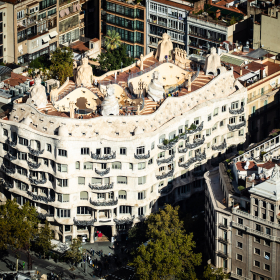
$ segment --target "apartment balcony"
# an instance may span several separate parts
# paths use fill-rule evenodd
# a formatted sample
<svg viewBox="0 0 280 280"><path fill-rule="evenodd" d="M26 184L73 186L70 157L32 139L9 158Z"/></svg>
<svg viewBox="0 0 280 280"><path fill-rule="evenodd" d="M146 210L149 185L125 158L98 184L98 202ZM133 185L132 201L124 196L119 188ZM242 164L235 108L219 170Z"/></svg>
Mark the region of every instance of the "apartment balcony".
<svg viewBox="0 0 280 280"><path fill-rule="evenodd" d="M228 259L229 258L228 253L222 251L218 251L217 254L219 256L225 259Z"/></svg>
<svg viewBox="0 0 280 280"><path fill-rule="evenodd" d="M94 206L106 206L106 207L110 206L114 206L118 204L118 199L114 200L104 201L94 201L90 199L90 203Z"/></svg>
<svg viewBox="0 0 280 280"><path fill-rule="evenodd" d="M90 215L89 219L85 219L85 216L78 216L73 218L74 225L79 226L93 226L96 221L97 221L95 217L93 220L91 216Z"/></svg>
<svg viewBox="0 0 280 280"><path fill-rule="evenodd" d="M37 185L40 184L44 184L48 181L45 179L38 180L38 178L33 178L30 176L29 175L29 180L31 184Z"/></svg>
<svg viewBox="0 0 280 280"><path fill-rule="evenodd" d="M145 155L146 154L138 154L140 155L134 154L134 158L137 159L146 159L150 158L150 151L147 151L149 152Z"/></svg>
<svg viewBox="0 0 280 280"><path fill-rule="evenodd" d="M251 280L251 278L249 278L242 276L238 275L235 273L231 272L230 275L232 279L245 280Z"/></svg>
<svg viewBox="0 0 280 280"><path fill-rule="evenodd" d="M219 224L219 228L223 229L224 230L228 230L229 229L228 225L227 225L220 223Z"/></svg>
<svg viewBox="0 0 280 280"><path fill-rule="evenodd" d="M246 125L246 121L244 121L236 125L232 125L228 124L228 127L229 131L233 131L237 129L239 129L244 126Z"/></svg>
<svg viewBox="0 0 280 280"><path fill-rule="evenodd" d="M8 152L5 156L5 158L10 159L8 160L12 161L17 159L17 156L14 156L12 155Z"/></svg>
<svg viewBox="0 0 280 280"><path fill-rule="evenodd" d="M5 187L9 189L13 188L14 187L12 183L6 181L3 183L4 187Z"/></svg>
<svg viewBox="0 0 280 280"><path fill-rule="evenodd" d="M7 138L6 143L12 147L14 147L18 144L17 143L16 141L13 142L12 140L8 139Z"/></svg>
<svg viewBox="0 0 280 280"><path fill-rule="evenodd" d="M188 129L186 130L186 134L192 134L202 131L203 127L203 120L200 125L197 126L193 129Z"/></svg>
<svg viewBox="0 0 280 280"><path fill-rule="evenodd" d="M116 157L116 152L112 152L111 154L106 154L102 156L99 154L97 154L91 153L91 158L97 160L108 160L115 159Z"/></svg>
<svg viewBox="0 0 280 280"><path fill-rule="evenodd" d="M205 140L205 136L203 135L202 139L195 139L194 138L193 143L186 143L186 148L190 149L194 149L198 147L203 144Z"/></svg>
<svg viewBox="0 0 280 280"><path fill-rule="evenodd" d="M156 179L159 180L166 179L164 178L172 177L174 173L174 169L170 170L169 172L165 173L164 173L161 175L156 175Z"/></svg>
<svg viewBox="0 0 280 280"><path fill-rule="evenodd" d="M41 165L41 163L32 162L27 160L27 161L29 168L34 169L38 169Z"/></svg>
<svg viewBox="0 0 280 280"><path fill-rule="evenodd" d="M219 236L218 241L224 244L228 244L229 242L229 240L221 237L220 238Z"/></svg>
<svg viewBox="0 0 280 280"><path fill-rule="evenodd" d="M135 215L131 216L133 215L129 215L128 217L122 218L114 218L113 221L118 225L128 224L132 224L135 218Z"/></svg>
<svg viewBox="0 0 280 280"><path fill-rule="evenodd" d="M32 197L32 200L35 201L40 201L46 203L53 202L55 201L55 197L49 197L41 195L39 195L36 193L30 192L32 191L27 191L27 194Z"/></svg>
<svg viewBox="0 0 280 280"><path fill-rule="evenodd" d="M39 150L34 149L29 146L28 147L29 151L32 155L37 156L41 156L39 155L43 154L44 150L45 149Z"/></svg>
<svg viewBox="0 0 280 280"><path fill-rule="evenodd" d="M172 162L175 156L174 154L169 157L170 158L164 159L157 159L157 162L158 166L162 164L164 164Z"/></svg>
<svg viewBox="0 0 280 280"><path fill-rule="evenodd" d="M13 167L8 167L3 164L2 163L1 169L7 174L14 174L15 172L15 168Z"/></svg>
<svg viewBox="0 0 280 280"><path fill-rule="evenodd" d="M222 38L220 36L219 38L214 36L208 35L206 35L199 33L191 31L189 31L188 35L196 38L208 41L217 43L221 43L222 42Z"/></svg>
<svg viewBox="0 0 280 280"><path fill-rule="evenodd" d="M113 189L114 182L110 183L103 185L99 185L89 184L89 187L93 190L98 190L96 191L101 190L106 190Z"/></svg>
<svg viewBox="0 0 280 280"><path fill-rule="evenodd" d="M222 150L226 148L227 146L225 138L223 142L223 143L219 145L215 146L213 144L212 149L213 150Z"/></svg>
<svg viewBox="0 0 280 280"><path fill-rule="evenodd" d="M165 150L169 150L180 140L177 138L174 139L169 141L168 144L161 144L157 145L159 149Z"/></svg>
<svg viewBox="0 0 280 280"><path fill-rule="evenodd" d="M96 174L100 175L101 176L107 175L110 171L110 168L106 168L106 169L101 171L96 169L95 167L95 170Z"/></svg>
<svg viewBox="0 0 280 280"><path fill-rule="evenodd" d="M232 109L229 108L229 113L232 114L236 115L237 114L242 114L244 111L244 106L243 106L239 109L234 109L236 110Z"/></svg>
<svg viewBox="0 0 280 280"><path fill-rule="evenodd" d="M191 158L185 163L178 163L178 166L187 169L194 163L200 161L204 161L202 160L206 159L206 156L205 149L203 153L197 152L195 156Z"/></svg>

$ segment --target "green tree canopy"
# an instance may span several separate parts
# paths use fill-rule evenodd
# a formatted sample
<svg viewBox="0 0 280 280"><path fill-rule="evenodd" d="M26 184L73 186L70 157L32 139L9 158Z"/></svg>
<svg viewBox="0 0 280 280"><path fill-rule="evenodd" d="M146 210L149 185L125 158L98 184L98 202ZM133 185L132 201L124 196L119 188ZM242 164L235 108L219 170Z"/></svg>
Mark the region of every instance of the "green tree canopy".
<svg viewBox="0 0 280 280"><path fill-rule="evenodd" d="M29 204L29 201L21 207L17 204L15 200L7 200L6 204L0 206L0 249L7 249L8 244L17 249L27 249L29 245L31 239L35 237L37 233L39 220L38 220L36 211L34 207Z"/></svg>
<svg viewBox="0 0 280 280"><path fill-rule="evenodd" d="M106 71L110 71L114 70L121 69L121 62L123 68L132 64L134 60L133 58L129 58L126 53L126 45L122 44L117 48L111 51L108 51L104 53L101 53L98 57L98 62L99 60L101 70Z"/></svg>
<svg viewBox="0 0 280 280"><path fill-rule="evenodd" d="M73 75L73 52L70 48L66 47L62 47L64 48L57 48L53 53L51 57L51 62L50 71L52 72L52 76L54 79L58 79L60 81L61 85L66 81L67 77L72 77Z"/></svg>
<svg viewBox="0 0 280 280"><path fill-rule="evenodd" d="M193 236L192 234L187 235L183 227L183 222L179 220L178 211L179 207L174 208L170 205L166 205L165 208L156 213L150 215L146 221L147 227L147 231L146 235L148 242L146 245L143 244L136 250L134 260L129 264L136 268L136 275L141 279L146 280L151 279L155 280L160 279L196 279L195 267L201 264L201 254L196 254L192 251L196 246L194 241L192 240Z"/></svg>
<svg viewBox="0 0 280 280"><path fill-rule="evenodd" d="M81 238L77 238L79 239L73 239L71 246L70 244L70 249L67 251L65 256L69 258L75 263L77 263L81 261L82 260L82 256L84 252L82 249L81 244L82 243Z"/></svg>
<svg viewBox="0 0 280 280"><path fill-rule="evenodd" d="M211 267L210 265L207 265L205 268L203 275L203 280L224 280L229 278L229 275L223 272L223 269L221 268L216 269Z"/></svg>
<svg viewBox="0 0 280 280"><path fill-rule="evenodd" d="M118 32L117 32L114 30L108 30L107 35L105 37L105 45L108 51L116 49L121 45L121 37Z"/></svg>
<svg viewBox="0 0 280 280"><path fill-rule="evenodd" d="M36 240L36 244L44 255L45 258L45 254L49 249L50 251L53 247L51 243L51 239L53 238L53 234L49 225L48 221L46 221L45 224L45 226L40 228L39 232L38 237Z"/></svg>

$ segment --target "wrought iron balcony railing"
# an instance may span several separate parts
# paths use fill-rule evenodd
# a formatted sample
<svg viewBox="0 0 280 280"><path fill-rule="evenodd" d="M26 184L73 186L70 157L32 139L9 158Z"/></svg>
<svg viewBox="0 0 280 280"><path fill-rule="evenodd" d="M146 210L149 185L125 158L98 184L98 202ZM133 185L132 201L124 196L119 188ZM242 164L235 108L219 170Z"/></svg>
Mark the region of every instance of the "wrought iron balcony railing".
<svg viewBox="0 0 280 280"><path fill-rule="evenodd" d="M178 152L181 153L186 153L188 150L188 148L178 148Z"/></svg>
<svg viewBox="0 0 280 280"><path fill-rule="evenodd" d="M228 127L229 131L233 131L237 129L239 129L244 126L246 125L246 121L244 121L236 125L232 125L228 124Z"/></svg>
<svg viewBox="0 0 280 280"><path fill-rule="evenodd" d="M5 187L10 189L14 187L13 184L14 183L6 182L5 180L4 185Z"/></svg>
<svg viewBox="0 0 280 280"><path fill-rule="evenodd" d="M108 160L115 159L116 157L116 152L112 152L111 154L107 155L108 154L101 156L100 154L96 154L92 153L91 154L92 159L99 160Z"/></svg>
<svg viewBox="0 0 280 280"><path fill-rule="evenodd" d="M6 156L10 161L18 159L17 158L17 156L14 156L12 155L8 152L6 155Z"/></svg>
<svg viewBox="0 0 280 280"><path fill-rule="evenodd" d="M27 194L32 197L32 200L37 201L42 201L46 203L53 202L55 201L55 197L48 197L35 194L30 191L27 191Z"/></svg>
<svg viewBox="0 0 280 280"><path fill-rule="evenodd" d="M159 180L169 177L173 176L174 172L174 169L173 169L168 172L164 174L160 175L156 175L156 179Z"/></svg>
<svg viewBox="0 0 280 280"><path fill-rule="evenodd" d="M199 146L203 144L205 140L205 136L203 135L202 139L194 139L193 143L192 144L190 143L186 143L186 148L191 149L197 148Z"/></svg>
<svg viewBox="0 0 280 280"><path fill-rule="evenodd" d="M7 139L7 144L11 146L11 147L15 147L17 143L12 141L9 139Z"/></svg>
<svg viewBox="0 0 280 280"><path fill-rule="evenodd" d="M114 221L117 225L128 224L132 224L135 217L135 215L131 216L130 216L126 218L120 219L115 218Z"/></svg>
<svg viewBox="0 0 280 280"><path fill-rule="evenodd" d="M31 178L33 177L29 176L29 180L31 184L35 184L36 185L41 184L45 184L47 182L46 178L41 180L37 180L36 178Z"/></svg>
<svg viewBox="0 0 280 280"><path fill-rule="evenodd" d="M96 175L97 174L101 176L107 175L110 171L110 168L106 168L106 169L102 171L98 170L95 168Z"/></svg>
<svg viewBox="0 0 280 280"><path fill-rule="evenodd" d="M147 151L149 152L145 155L146 154L139 154L141 155L134 154L134 158L137 159L146 159L150 158L150 151Z"/></svg>
<svg viewBox="0 0 280 280"><path fill-rule="evenodd" d="M113 206L118 204L118 199L114 200L106 201L94 201L90 199L90 203L95 206Z"/></svg>
<svg viewBox="0 0 280 280"><path fill-rule="evenodd" d="M81 226L93 226L96 221L97 221L96 218L89 220L79 220L75 219L75 217L73 218L74 224L74 225Z"/></svg>
<svg viewBox="0 0 280 280"><path fill-rule="evenodd" d="M6 167L3 163L2 165L2 169L5 173L10 174L14 174L15 172L15 168L13 167Z"/></svg>
<svg viewBox="0 0 280 280"><path fill-rule="evenodd" d="M174 154L169 157L170 158L164 159L157 159L157 162L158 166L162 164L168 163L173 161L173 160L175 156Z"/></svg>
<svg viewBox="0 0 280 280"><path fill-rule="evenodd" d="M203 128L203 122L202 120L201 124L194 129L192 129L186 130L186 134L193 134L197 132L200 132Z"/></svg>
<svg viewBox="0 0 280 280"><path fill-rule="evenodd" d="M212 149L213 150L222 150L226 148L227 146L225 138L223 142L223 143L219 145L215 146L213 144Z"/></svg>
<svg viewBox="0 0 280 280"><path fill-rule="evenodd" d="M32 155L36 156L40 156L39 155L43 154L44 150L45 149L40 150L36 150L32 148L29 146L28 147L29 151Z"/></svg>
<svg viewBox="0 0 280 280"><path fill-rule="evenodd" d="M244 112L244 106L243 106L239 109L233 109L229 108L229 113L232 114L240 114Z"/></svg>
<svg viewBox="0 0 280 280"><path fill-rule="evenodd" d="M110 183L104 185L100 185L102 186L91 184L89 182L89 187L93 190L103 190L112 189L114 184L114 182Z"/></svg>
<svg viewBox="0 0 280 280"><path fill-rule="evenodd" d="M34 169L36 169L40 167L41 163L34 163L30 161L27 161L29 168Z"/></svg>
<svg viewBox="0 0 280 280"><path fill-rule="evenodd" d="M185 163L181 163L177 164L180 166L178 167L184 167L185 169L189 168L190 165L196 162L201 161L207 158L206 157L206 156L205 149L203 153L197 153L195 157L191 158Z"/></svg>
<svg viewBox="0 0 280 280"><path fill-rule="evenodd" d="M179 140L178 138L174 140L169 142L169 143L165 145L164 144L160 144L159 143L158 148L164 150L168 150L172 148Z"/></svg>

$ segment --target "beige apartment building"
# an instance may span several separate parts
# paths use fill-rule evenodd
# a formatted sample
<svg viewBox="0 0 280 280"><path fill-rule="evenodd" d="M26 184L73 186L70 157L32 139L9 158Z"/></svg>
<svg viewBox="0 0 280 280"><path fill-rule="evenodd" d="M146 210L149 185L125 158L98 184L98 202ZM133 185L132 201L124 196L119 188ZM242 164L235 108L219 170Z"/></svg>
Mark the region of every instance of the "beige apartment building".
<svg viewBox="0 0 280 280"><path fill-rule="evenodd" d="M230 273L230 279L251 280L270 280L278 279L280 274L280 269L278 255L280 247L280 234L279 215L280 199L279 195L280 183L279 153L280 135L262 142L247 150L244 154L231 159L231 161L225 161L220 163L219 167L205 174L206 184L205 217L205 234L207 241L207 248L211 262L216 267L223 267L225 272ZM264 157L262 152L266 153Z"/></svg>
<svg viewBox="0 0 280 280"><path fill-rule="evenodd" d="M49 0L37 1L32 0L20 1L8 0L0 4L0 22L2 35L0 35L0 60L5 63L15 62L21 64L28 63L42 55L48 54L56 49L60 45L67 45L79 39L79 35L84 35L84 27L85 7L81 6L87 1L82 2L78 1ZM80 33L80 27L82 30Z"/></svg>

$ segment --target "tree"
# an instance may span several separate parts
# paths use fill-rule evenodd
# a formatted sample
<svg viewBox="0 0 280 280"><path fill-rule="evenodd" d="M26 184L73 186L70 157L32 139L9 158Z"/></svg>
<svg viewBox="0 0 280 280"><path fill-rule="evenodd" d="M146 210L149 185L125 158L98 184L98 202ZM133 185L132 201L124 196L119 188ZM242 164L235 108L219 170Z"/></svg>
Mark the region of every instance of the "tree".
<svg viewBox="0 0 280 280"><path fill-rule="evenodd" d="M119 48L115 49L112 51L108 51L104 53L102 53L98 56L98 60L100 65L101 70L106 71L110 71L119 69L123 68L132 64L134 60L133 58L129 58L126 53L126 47L123 43Z"/></svg>
<svg viewBox="0 0 280 280"><path fill-rule="evenodd" d="M105 45L108 51L116 49L121 45L121 37L118 32L117 32L114 30L108 30L107 35L105 37Z"/></svg>
<svg viewBox="0 0 280 280"><path fill-rule="evenodd" d="M151 279L155 280L160 279L196 279L195 267L201 264L201 254L195 254L193 251L196 245L192 239L193 237L192 233L187 235L183 227L183 223L179 218L178 211L179 207L174 208L170 205L166 205L165 208L156 213L150 215L147 220L147 231L146 236L148 241L145 245L143 244L136 250L134 260L129 264L136 268L136 275L141 279L146 280Z"/></svg>
<svg viewBox="0 0 280 280"><path fill-rule="evenodd" d="M9 244L15 251L21 250L25 250L29 249L30 244L30 240L34 238L38 230L38 225L39 221L37 217L36 209L27 202L23 206L19 207L15 200L7 200L6 204L0 206L0 249L7 249ZM16 256L17 260L17 268L18 266L18 260L19 256L17 252Z"/></svg>
<svg viewBox="0 0 280 280"><path fill-rule="evenodd" d="M79 239L73 239L71 246L70 244L70 249L67 251L65 256L69 258L75 263L77 263L81 261L84 251L81 246L82 241L81 238L77 238Z"/></svg>
<svg viewBox="0 0 280 280"><path fill-rule="evenodd" d="M209 265L208 264L205 268L203 275L203 280L224 280L229 278L229 274L224 273L222 268L218 268L218 269L213 268Z"/></svg>
<svg viewBox="0 0 280 280"><path fill-rule="evenodd" d="M40 228L39 232L38 237L36 240L36 245L39 246L39 247L45 258L45 254L47 251L52 249L53 247L51 243L51 239L53 238L53 234L49 225L48 221L46 221L45 224L45 226Z"/></svg>
<svg viewBox="0 0 280 280"><path fill-rule="evenodd" d="M57 48L53 53L51 57L51 62L50 71L52 72L52 76L54 79L58 79L60 81L61 85L66 81L67 77L72 77L73 75L73 52L70 48L66 47L62 47L64 48Z"/></svg>

